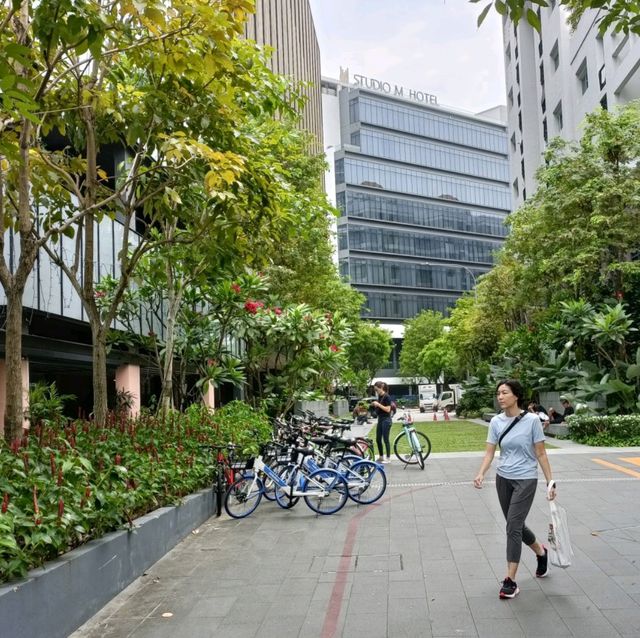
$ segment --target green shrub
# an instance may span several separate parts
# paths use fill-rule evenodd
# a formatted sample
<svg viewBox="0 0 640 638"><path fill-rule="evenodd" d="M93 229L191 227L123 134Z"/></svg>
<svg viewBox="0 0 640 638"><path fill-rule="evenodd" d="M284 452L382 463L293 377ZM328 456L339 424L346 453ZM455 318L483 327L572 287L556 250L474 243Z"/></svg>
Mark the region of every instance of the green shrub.
<svg viewBox="0 0 640 638"><path fill-rule="evenodd" d="M607 416L586 416L576 415L571 417L568 421L570 435L573 440L580 443L596 446L635 446L640 445L640 413L631 415Z"/></svg>
<svg viewBox="0 0 640 638"><path fill-rule="evenodd" d="M213 414L204 407L193 407L184 414L171 413L164 419L145 414L135 420L113 415L104 427L85 421L76 421L63 428L56 424L43 422L32 428L28 436L8 447L3 440L0 444L0 582L25 575L27 571L89 540L126 525L130 526L134 518L159 507L178 503L181 497L210 485L213 477L213 454L202 445L231 442L252 451L269 432L268 419L245 405L235 402Z"/></svg>

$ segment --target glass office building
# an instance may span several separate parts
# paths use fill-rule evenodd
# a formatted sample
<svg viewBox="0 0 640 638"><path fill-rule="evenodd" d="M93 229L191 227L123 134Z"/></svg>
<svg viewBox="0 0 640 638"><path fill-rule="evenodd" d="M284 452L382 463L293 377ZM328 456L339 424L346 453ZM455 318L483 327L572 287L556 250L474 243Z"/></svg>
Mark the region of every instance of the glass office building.
<svg viewBox="0 0 640 638"><path fill-rule="evenodd" d="M326 145L333 151L329 153L335 185L335 203L341 214L337 224L339 271L367 298L364 317L386 324L400 324L426 308L446 314L464 292L472 289L477 278L491 268L495 253L501 246L507 231L504 221L511 208L506 124L499 120L502 110L473 115L349 84L326 79L322 81Z"/></svg>

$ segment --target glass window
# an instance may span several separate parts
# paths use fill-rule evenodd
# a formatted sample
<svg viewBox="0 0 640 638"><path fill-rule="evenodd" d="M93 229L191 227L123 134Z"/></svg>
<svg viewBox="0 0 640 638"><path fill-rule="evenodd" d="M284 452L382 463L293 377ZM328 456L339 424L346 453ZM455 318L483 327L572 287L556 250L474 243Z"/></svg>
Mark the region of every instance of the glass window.
<svg viewBox="0 0 640 638"><path fill-rule="evenodd" d="M344 159L344 179L346 183L361 186L456 202L462 202L474 205L508 211L511 205L507 184L490 183L452 175L444 175L425 170L420 170L397 167L378 162L349 157ZM336 164L336 176L340 172Z"/></svg>
<svg viewBox="0 0 640 638"><path fill-rule="evenodd" d="M588 70L586 57L581 64L576 74L577 79L582 93L583 95L587 90L589 85L588 78Z"/></svg>

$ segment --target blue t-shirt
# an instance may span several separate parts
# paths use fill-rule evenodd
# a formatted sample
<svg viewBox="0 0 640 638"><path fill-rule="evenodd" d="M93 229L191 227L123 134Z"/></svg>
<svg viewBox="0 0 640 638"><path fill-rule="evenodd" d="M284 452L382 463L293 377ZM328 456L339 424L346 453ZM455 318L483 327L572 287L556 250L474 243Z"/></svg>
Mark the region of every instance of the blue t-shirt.
<svg viewBox="0 0 640 638"><path fill-rule="evenodd" d="M538 462L533 444L546 440L538 414L526 412L519 421L502 440L500 447L500 455L496 473L504 478L513 479L536 479L538 475ZM492 418L489 426L487 443L497 444L502 433L512 422L516 418L500 413Z"/></svg>

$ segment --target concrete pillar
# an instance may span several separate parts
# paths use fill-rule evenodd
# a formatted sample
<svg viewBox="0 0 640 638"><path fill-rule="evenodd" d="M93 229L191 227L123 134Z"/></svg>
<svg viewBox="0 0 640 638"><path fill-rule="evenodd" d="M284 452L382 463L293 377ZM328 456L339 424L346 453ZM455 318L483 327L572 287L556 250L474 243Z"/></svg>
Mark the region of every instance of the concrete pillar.
<svg viewBox="0 0 640 638"><path fill-rule="evenodd" d="M128 414L132 417L136 417L140 411L140 393L141 389L140 378L140 366L132 364L120 365L116 370L115 381L117 392L123 391L130 392L133 397L133 404Z"/></svg>
<svg viewBox="0 0 640 638"><path fill-rule="evenodd" d="M4 360L0 358L0 432L4 432L4 422L6 402L6 365ZM27 410L29 403L29 364L28 359L24 358L21 363L22 371L23 410ZM23 428L28 429L29 425L28 419L24 419L23 424Z"/></svg>
<svg viewBox="0 0 640 638"><path fill-rule="evenodd" d="M212 409L215 409L215 392L213 384L209 380L203 387L203 401L206 406Z"/></svg>

